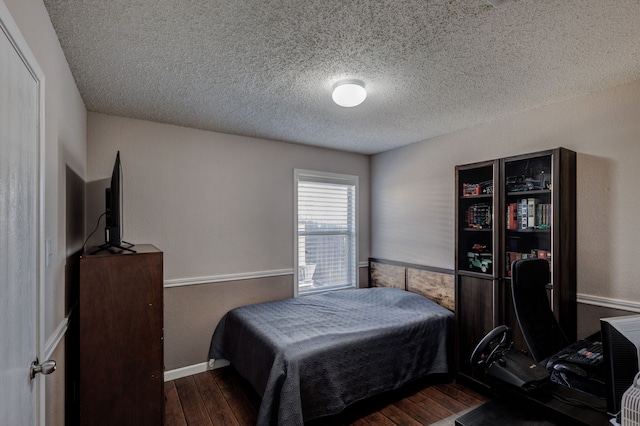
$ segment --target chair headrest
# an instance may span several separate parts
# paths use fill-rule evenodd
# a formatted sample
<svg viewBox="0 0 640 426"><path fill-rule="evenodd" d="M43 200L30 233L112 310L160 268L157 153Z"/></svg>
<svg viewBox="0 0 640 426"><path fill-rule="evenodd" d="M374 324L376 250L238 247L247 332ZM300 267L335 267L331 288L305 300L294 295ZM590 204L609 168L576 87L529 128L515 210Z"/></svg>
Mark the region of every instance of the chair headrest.
<svg viewBox="0 0 640 426"><path fill-rule="evenodd" d="M549 262L545 259L522 259L514 261L512 267L513 283L514 287L545 285L549 283L550 277L550 271Z"/></svg>

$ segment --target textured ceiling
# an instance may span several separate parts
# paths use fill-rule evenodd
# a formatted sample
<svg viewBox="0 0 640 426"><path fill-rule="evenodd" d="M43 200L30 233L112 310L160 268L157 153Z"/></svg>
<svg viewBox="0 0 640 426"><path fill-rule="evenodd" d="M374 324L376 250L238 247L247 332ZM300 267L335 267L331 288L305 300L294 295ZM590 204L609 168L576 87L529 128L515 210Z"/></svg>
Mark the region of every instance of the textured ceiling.
<svg viewBox="0 0 640 426"><path fill-rule="evenodd" d="M44 0L85 104L92 111L222 132L327 147L368 154L376 153L599 90L640 78L640 0L510 0L497 7L484 0ZM341 108L330 100L334 83L349 77L364 81L369 95L361 107Z"/></svg>

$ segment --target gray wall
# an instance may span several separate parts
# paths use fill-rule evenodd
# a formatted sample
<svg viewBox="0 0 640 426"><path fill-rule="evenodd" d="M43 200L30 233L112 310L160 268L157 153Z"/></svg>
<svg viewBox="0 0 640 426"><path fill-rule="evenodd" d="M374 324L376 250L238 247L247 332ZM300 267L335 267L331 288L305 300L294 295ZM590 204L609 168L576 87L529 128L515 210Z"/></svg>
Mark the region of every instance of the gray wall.
<svg viewBox="0 0 640 426"><path fill-rule="evenodd" d="M373 156L371 163L371 194L372 257L454 269L454 218L455 166L563 146L577 152L577 288L580 297L587 296L608 302L631 301L634 309L640 308L640 293L637 286L640 269L637 250L640 233L637 218L640 207L640 119L640 80L602 92L508 117L497 121ZM582 319L594 323L593 318Z"/></svg>
<svg viewBox="0 0 640 426"><path fill-rule="evenodd" d="M359 261L365 263L369 255L369 156L280 142L235 136L94 113L89 113L87 159L87 230L93 229L97 218L104 209L104 187L112 169L116 151L120 150L124 177L124 240L136 243L151 243L164 251L166 288L165 293L165 363L167 370L205 362L211 333L220 317L233 306L293 296L294 237L293 210L294 168L298 168L356 175L360 176L359 219ZM103 235L101 229L88 245L102 243Z"/></svg>

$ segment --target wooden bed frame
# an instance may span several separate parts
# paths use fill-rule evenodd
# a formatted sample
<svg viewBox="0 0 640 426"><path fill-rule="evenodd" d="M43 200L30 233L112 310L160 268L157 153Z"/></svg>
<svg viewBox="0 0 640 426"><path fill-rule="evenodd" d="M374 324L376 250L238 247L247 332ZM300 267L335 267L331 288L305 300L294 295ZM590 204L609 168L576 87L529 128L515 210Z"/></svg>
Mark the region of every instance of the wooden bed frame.
<svg viewBox="0 0 640 426"><path fill-rule="evenodd" d="M374 258L369 258L369 287L392 287L420 294L434 301L449 310L454 311L455 305L454 271L445 269Z"/></svg>

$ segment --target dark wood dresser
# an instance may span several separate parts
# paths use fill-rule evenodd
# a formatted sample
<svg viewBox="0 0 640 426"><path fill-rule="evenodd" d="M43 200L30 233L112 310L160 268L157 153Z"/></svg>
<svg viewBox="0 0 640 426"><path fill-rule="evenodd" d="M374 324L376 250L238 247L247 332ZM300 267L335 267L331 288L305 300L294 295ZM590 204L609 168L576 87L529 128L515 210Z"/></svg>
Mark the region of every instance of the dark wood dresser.
<svg viewBox="0 0 640 426"><path fill-rule="evenodd" d="M94 255L84 254L80 260L79 305L79 407L80 425L163 425L164 382L163 339L163 253L152 245L135 245L136 253L115 250L119 253L105 251Z"/></svg>

